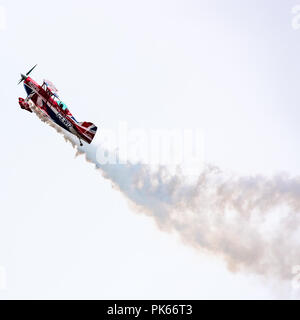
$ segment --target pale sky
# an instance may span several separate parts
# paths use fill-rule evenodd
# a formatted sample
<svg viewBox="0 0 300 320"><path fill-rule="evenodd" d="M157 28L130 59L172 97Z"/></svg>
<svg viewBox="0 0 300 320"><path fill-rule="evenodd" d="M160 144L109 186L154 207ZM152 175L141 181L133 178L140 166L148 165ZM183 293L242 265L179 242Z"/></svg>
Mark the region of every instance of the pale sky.
<svg viewBox="0 0 300 320"><path fill-rule="evenodd" d="M0 199L0 267L6 271L6 289L0 289L0 298L41 298L143 299L278 298L291 298L299 294L286 283L284 291L269 279L260 279L254 275L230 272L222 260L184 245L177 235L160 231L151 218L134 211L123 196L89 164L81 157L74 159L75 151L63 138L34 115L20 109L17 97L26 97L23 86L16 86L20 72L26 72L37 63L32 78L40 82L44 78L52 80L73 114L79 121L91 121L100 127L95 143L101 134L101 128L115 128L119 121L126 121L130 127L179 129L186 128L201 128L205 135L205 160L226 170L244 175L258 173L269 175L284 171L293 176L300 174L298 142L300 137L298 126L300 114L299 102L300 32L292 27L292 8L298 4L296 0L189 1L90 1L10 1L0 0L1 12L5 12L5 23L0 30L0 41L2 136Z"/></svg>

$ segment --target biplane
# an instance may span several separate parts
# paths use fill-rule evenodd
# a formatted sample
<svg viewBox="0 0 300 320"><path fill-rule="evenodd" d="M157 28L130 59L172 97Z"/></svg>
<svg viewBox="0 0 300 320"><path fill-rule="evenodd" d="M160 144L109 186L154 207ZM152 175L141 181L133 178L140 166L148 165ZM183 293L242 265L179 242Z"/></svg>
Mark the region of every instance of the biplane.
<svg viewBox="0 0 300 320"><path fill-rule="evenodd" d="M22 74L19 83L24 82L24 86L27 96L25 99L19 97L19 104L22 109L32 112L29 101L31 101L49 120L78 137L81 146L83 145L82 140L89 144L91 143L97 131L97 127L91 122L78 122L74 117L65 103L61 101L57 93L58 91L54 85L49 80L44 80L42 85L40 85L28 76L36 66L36 65L28 71L26 75Z"/></svg>

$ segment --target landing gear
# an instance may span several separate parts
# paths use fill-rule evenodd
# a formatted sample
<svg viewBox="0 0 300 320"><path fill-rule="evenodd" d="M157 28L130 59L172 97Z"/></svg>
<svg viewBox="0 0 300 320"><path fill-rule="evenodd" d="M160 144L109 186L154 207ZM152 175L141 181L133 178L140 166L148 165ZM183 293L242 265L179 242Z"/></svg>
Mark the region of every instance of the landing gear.
<svg viewBox="0 0 300 320"><path fill-rule="evenodd" d="M25 100L27 104L30 99L31 99L35 92L32 92L32 93L28 95L25 99Z"/></svg>
<svg viewBox="0 0 300 320"><path fill-rule="evenodd" d="M32 111L29 106L28 102L22 98L19 98L19 104L21 108L26 110L30 112L32 112Z"/></svg>
<svg viewBox="0 0 300 320"><path fill-rule="evenodd" d="M80 146L83 146L83 144L81 140L79 138Z"/></svg>

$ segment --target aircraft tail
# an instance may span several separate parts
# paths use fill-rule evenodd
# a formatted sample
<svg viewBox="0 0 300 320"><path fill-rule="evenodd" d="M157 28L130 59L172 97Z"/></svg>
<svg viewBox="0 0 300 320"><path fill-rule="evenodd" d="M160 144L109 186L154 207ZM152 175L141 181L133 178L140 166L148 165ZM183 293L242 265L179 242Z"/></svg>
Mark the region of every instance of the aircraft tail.
<svg viewBox="0 0 300 320"><path fill-rule="evenodd" d="M79 125L80 130L84 137L84 139L87 143L91 143L97 131L97 126L90 122L80 122Z"/></svg>

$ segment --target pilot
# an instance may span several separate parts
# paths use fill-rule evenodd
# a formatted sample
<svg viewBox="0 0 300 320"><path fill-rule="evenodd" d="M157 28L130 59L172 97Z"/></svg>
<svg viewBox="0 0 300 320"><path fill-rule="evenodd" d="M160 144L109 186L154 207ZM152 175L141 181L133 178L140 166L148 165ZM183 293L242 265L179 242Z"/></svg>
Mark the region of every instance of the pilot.
<svg viewBox="0 0 300 320"><path fill-rule="evenodd" d="M62 109L65 113L68 109L66 105L66 104L61 101L60 100L59 105Z"/></svg>

